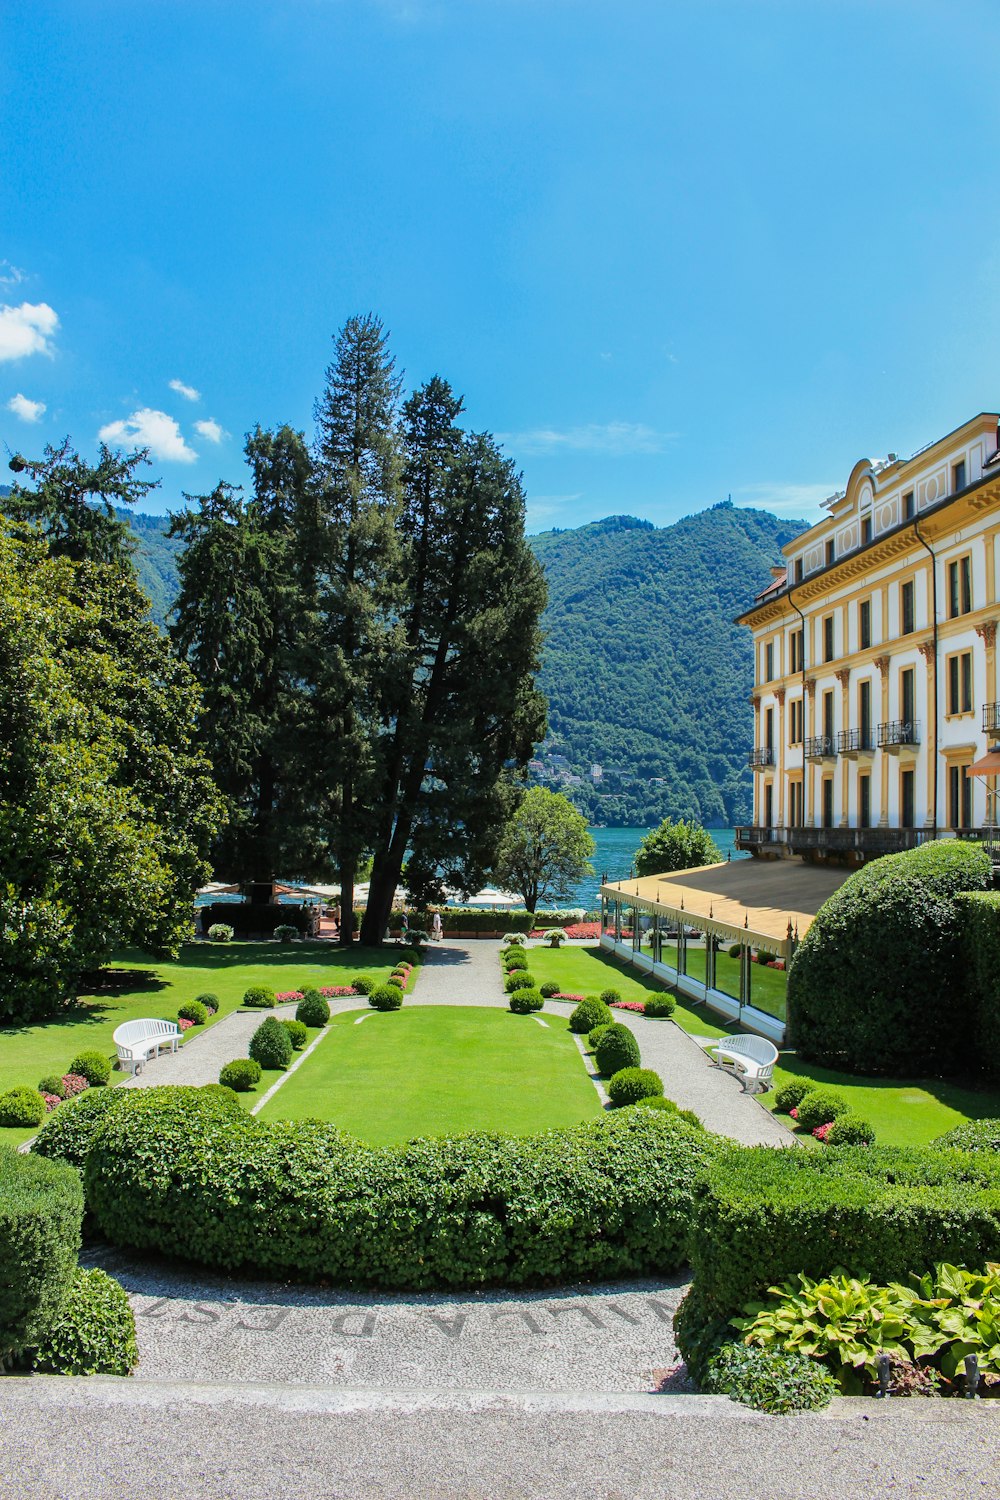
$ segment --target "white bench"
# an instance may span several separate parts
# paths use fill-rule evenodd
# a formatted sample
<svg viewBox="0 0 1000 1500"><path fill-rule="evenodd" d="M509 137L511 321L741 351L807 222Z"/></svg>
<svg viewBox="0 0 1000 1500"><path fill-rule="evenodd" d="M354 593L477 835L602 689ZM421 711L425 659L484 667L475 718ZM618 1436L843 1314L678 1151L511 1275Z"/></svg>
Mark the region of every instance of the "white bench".
<svg viewBox="0 0 1000 1500"><path fill-rule="evenodd" d="M774 1067L779 1055L778 1050L773 1043L763 1037L741 1034L725 1037L707 1044L706 1049L715 1066L731 1066L742 1080L744 1090L750 1082L766 1091L770 1084Z"/></svg>
<svg viewBox="0 0 1000 1500"><path fill-rule="evenodd" d="M114 1031L113 1038L117 1048L119 1065L134 1075L141 1072L143 1064L151 1056L159 1055L161 1048L169 1045L171 1052L176 1052L180 1038L180 1031L176 1023L159 1019L144 1018L125 1022Z"/></svg>

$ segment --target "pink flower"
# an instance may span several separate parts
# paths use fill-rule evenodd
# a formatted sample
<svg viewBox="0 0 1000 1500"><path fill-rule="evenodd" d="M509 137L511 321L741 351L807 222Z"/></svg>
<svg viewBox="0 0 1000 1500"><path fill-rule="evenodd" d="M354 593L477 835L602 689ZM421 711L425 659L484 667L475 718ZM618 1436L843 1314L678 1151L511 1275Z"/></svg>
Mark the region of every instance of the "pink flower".
<svg viewBox="0 0 1000 1500"><path fill-rule="evenodd" d="M194 1026L194 1022L188 1019L182 1019L184 1018L178 1020L177 1024L181 1033Z"/></svg>
<svg viewBox="0 0 1000 1500"><path fill-rule="evenodd" d="M828 1135L832 1127L833 1122L828 1122L815 1128L812 1132L813 1136L820 1141L825 1143Z"/></svg>
<svg viewBox="0 0 1000 1500"><path fill-rule="evenodd" d="M550 998L566 1001L580 1002L585 998L583 994L572 993L568 992L558 992Z"/></svg>
<svg viewBox="0 0 1000 1500"><path fill-rule="evenodd" d="M275 997L276 1003L281 1003L294 1001L299 1002L303 997L301 991L278 992Z"/></svg>
<svg viewBox="0 0 1000 1500"><path fill-rule="evenodd" d="M644 1002L632 1001L615 1001L611 1003L611 1008L620 1008L639 1013L644 1013Z"/></svg>
<svg viewBox="0 0 1000 1500"><path fill-rule="evenodd" d="M47 1112L51 1112L62 1102L59 1097L41 1090L46 1106Z"/></svg>
<svg viewBox="0 0 1000 1500"><path fill-rule="evenodd" d="M86 1090L89 1086L88 1080L80 1075L72 1074L63 1075L62 1081L64 1089L64 1094L66 1098L72 1097Z"/></svg>
<svg viewBox="0 0 1000 1500"><path fill-rule="evenodd" d="M790 1117L793 1119L798 1120L799 1116L797 1107L793 1107L789 1112Z"/></svg>

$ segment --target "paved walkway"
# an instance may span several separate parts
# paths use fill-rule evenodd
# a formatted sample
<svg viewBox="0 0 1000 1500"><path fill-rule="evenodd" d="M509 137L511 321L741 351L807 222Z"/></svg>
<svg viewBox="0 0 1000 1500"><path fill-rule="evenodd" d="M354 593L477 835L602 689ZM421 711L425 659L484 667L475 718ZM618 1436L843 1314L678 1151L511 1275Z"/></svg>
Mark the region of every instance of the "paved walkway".
<svg viewBox="0 0 1000 1500"><path fill-rule="evenodd" d="M666 1096L685 1108L693 1109L709 1130L745 1144L794 1145L797 1139L729 1073L711 1066L701 1046L672 1021L651 1020L630 1011L615 1011L616 1018L631 1028L639 1042L643 1063L661 1075ZM428 946L423 964L406 1003L413 1005L502 1007L507 1003L498 957L499 941L486 939L466 941L446 939ZM201 1085L217 1081L221 1066L234 1058L248 1056L249 1040L265 1015L293 1016L293 1004L270 1011L235 1012L188 1040L178 1052L150 1062L139 1076L125 1080L122 1087L146 1087L164 1084ZM360 1002L357 996L330 1000L333 1014L356 1009ZM572 1008L564 1002L546 1002L545 1011L566 1016Z"/></svg>

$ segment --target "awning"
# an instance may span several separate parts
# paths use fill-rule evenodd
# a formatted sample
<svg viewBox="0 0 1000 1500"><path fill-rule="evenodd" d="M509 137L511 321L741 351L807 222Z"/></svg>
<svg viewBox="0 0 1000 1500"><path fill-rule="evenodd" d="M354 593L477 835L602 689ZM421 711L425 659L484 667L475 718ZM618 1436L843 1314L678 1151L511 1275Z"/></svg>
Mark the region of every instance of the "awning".
<svg viewBox="0 0 1000 1500"><path fill-rule="evenodd" d="M1000 775L1000 749L992 749L968 767L968 774L976 776L991 776Z"/></svg>

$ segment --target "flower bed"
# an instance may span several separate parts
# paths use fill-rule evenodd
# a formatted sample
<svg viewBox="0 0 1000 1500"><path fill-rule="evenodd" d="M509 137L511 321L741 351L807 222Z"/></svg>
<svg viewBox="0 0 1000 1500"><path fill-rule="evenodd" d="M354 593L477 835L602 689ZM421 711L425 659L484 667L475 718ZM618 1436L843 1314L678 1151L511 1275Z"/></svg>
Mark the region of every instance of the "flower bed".
<svg viewBox="0 0 1000 1500"><path fill-rule="evenodd" d="M585 996L581 993L559 992L547 997L551 999L578 1003L584 1000Z"/></svg>
<svg viewBox="0 0 1000 1500"><path fill-rule="evenodd" d="M610 1002L612 1008L618 1008L641 1014L643 1014L645 1009L645 1002L641 1001L635 1001L619 1000Z"/></svg>
<svg viewBox="0 0 1000 1500"><path fill-rule="evenodd" d="M345 986L320 986L318 992L325 998L351 997L359 993L352 984ZM304 994L300 991L288 991L275 994L275 1003L299 1003L302 999Z"/></svg>

